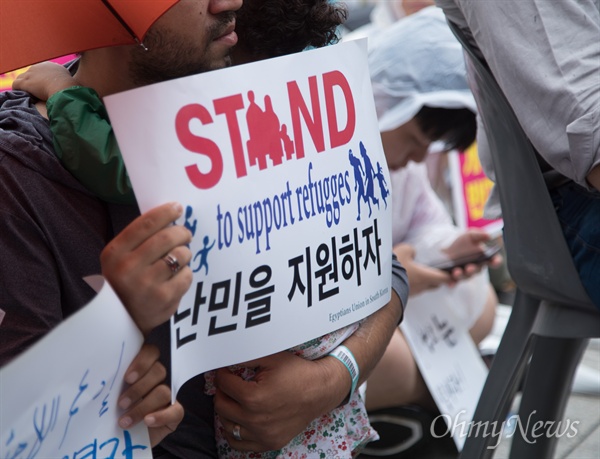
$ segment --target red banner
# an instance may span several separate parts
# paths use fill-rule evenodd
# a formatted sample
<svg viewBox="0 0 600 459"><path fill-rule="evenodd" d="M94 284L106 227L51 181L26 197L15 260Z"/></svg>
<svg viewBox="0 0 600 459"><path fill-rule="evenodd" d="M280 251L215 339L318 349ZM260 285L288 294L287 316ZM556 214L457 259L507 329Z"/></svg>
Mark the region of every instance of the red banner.
<svg viewBox="0 0 600 459"><path fill-rule="evenodd" d="M451 154L449 160L451 169L453 184L458 185L454 191L454 205L458 225L464 228L479 228L494 232L502 227L502 219L488 220L483 217L484 207L490 193L493 184L485 175L478 156L477 144L475 143L462 154Z"/></svg>

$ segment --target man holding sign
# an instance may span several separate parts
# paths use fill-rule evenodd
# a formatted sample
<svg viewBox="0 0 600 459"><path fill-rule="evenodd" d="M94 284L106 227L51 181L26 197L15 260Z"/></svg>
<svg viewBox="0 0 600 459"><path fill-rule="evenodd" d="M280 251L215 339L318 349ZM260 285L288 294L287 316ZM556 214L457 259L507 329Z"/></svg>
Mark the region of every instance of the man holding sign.
<svg viewBox="0 0 600 459"><path fill-rule="evenodd" d="M166 204L139 217L138 209L106 205L92 195L61 166L54 154L43 103L37 104L24 93L8 92L0 95L0 145L2 196L0 283L3 294L0 300L0 366L8 362L63 320L89 302L96 293L82 278L101 272L113 287L142 332L147 335L158 325L167 321L176 309L182 293L188 289L191 281L189 244L190 232L183 227L170 225L184 212L180 205ZM171 406L169 387L159 384L164 378L164 368L156 363L157 353L145 346L124 377L131 387L121 395L120 405L127 409L120 421L125 428L146 418L154 445L175 429L183 414L179 402ZM90 73L100 93L125 89L153 70L144 65L143 50L115 48L109 51L99 50L85 56L81 74L84 81ZM232 16L197 27L190 17L186 30L190 32L200 28L199 36L181 37L200 44L194 59L198 61L206 54L206 68L226 66L228 49L231 45L208 39L205 28L219 24L219 30L232 24ZM181 16L205 16L206 2L181 2L177 9L164 17L154 40L160 32L182 24ZM137 77L130 76L126 69L130 66L137 69ZM227 4L213 8L230 9L233 5ZM112 58L113 66L104 65Z"/></svg>
<svg viewBox="0 0 600 459"><path fill-rule="evenodd" d="M217 394L216 403L223 419L230 419L229 423L240 426L245 443L236 444L242 448L275 449L297 434L313 419L339 405L349 393L351 383L346 369L336 359L327 357L310 363L290 354L282 353L255 362L262 376L250 385L225 372L221 372L217 381L220 390ZM239 6L239 2L212 1L206 2L191 2L182 1L158 22L155 29L157 36L150 34L146 41L149 51L131 47L98 50L85 53L80 63L76 76L81 83L94 89L102 96L140 85L219 67L227 64L226 50L235 42L235 35L230 27L231 19L229 12ZM371 316L361 327L361 333L356 333L344 343L355 354L363 381L382 352L401 314L402 306L394 295L393 302ZM206 454L210 453L210 436L212 419L209 407L197 401L201 399L202 385L195 384L186 394L182 391L182 399L193 400L188 424L179 441L176 433L165 446L177 454L197 453L203 449ZM96 213L93 218L109 220L115 233L136 214L137 209L110 206L106 209L95 201L89 205ZM97 234L97 229L104 226L91 224L95 244L88 262L97 264L98 242L106 242L106 235ZM192 32L198 29L199 16L213 35L207 38L204 28L196 35ZM183 48L180 42L191 48L189 54L182 56L172 51ZM79 245L86 247L91 241L78 237ZM119 75L118 79L104 79L104 75ZM178 260L169 259L171 266ZM273 424L264 423L267 417ZM309 386L315 390L304 391ZM184 444L189 441L196 444Z"/></svg>

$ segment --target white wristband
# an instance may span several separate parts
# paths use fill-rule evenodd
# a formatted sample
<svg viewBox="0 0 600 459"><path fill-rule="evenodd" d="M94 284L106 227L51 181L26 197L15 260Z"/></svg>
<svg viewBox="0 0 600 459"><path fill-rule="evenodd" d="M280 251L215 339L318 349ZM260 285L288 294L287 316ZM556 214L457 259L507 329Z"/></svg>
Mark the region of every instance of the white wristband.
<svg viewBox="0 0 600 459"><path fill-rule="evenodd" d="M348 370L350 374L352 383L351 384L350 398L355 391L359 380L359 368L357 363L352 353L346 346L340 345L332 351L329 355L339 360Z"/></svg>

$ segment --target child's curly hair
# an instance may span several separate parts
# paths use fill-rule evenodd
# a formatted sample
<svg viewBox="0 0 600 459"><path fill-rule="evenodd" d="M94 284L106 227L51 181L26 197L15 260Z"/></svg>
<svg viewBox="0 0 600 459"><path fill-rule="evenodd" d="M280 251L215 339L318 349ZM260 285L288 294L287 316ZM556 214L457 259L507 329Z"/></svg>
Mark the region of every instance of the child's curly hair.
<svg viewBox="0 0 600 459"><path fill-rule="evenodd" d="M275 57L301 51L309 46L320 47L338 42L339 38L336 33L336 28L347 20L347 12L344 6L323 0L245 0L241 9L237 11L236 30L239 37L239 46L249 56L257 59Z"/></svg>

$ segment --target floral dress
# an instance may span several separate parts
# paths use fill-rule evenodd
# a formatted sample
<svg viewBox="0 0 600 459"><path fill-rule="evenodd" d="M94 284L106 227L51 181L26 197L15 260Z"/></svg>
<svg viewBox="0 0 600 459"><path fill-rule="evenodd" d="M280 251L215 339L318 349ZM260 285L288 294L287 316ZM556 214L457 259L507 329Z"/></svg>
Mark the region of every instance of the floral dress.
<svg viewBox="0 0 600 459"><path fill-rule="evenodd" d="M304 431L279 450L260 453L256 452L242 452L232 449L226 440L223 427L217 414L215 417L215 430L218 454L219 458L244 459L272 459L279 458L302 459L333 459L352 458L357 456L366 444L379 438L376 432L370 425L364 403L359 390L355 390L347 403L312 421ZM359 327L359 322L290 349L289 351L308 360L314 360L327 354L340 344ZM232 371L247 380L252 379L254 372L251 368L231 366ZM214 371L205 373L206 385L205 390L207 394L214 395L215 391L214 382Z"/></svg>

